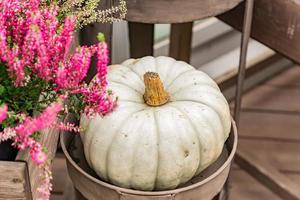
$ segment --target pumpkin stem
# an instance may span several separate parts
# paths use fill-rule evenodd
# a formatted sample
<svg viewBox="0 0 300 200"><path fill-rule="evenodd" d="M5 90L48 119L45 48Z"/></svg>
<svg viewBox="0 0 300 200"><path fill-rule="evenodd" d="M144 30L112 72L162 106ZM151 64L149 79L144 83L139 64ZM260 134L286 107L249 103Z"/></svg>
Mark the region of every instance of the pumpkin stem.
<svg viewBox="0 0 300 200"><path fill-rule="evenodd" d="M161 81L159 76L158 73L152 72L148 72L144 74L144 80L145 88L144 99L146 104L150 106L159 106L164 104L168 102L169 100L169 96L167 92L165 90L162 81Z"/></svg>

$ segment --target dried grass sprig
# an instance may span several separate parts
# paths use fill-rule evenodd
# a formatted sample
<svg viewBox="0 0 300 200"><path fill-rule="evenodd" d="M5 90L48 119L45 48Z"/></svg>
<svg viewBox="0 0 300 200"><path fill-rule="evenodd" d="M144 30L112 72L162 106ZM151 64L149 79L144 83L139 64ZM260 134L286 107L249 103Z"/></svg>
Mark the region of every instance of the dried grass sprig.
<svg viewBox="0 0 300 200"><path fill-rule="evenodd" d="M100 5L101 1L102 0L59 0L58 3L61 9L61 12L65 15L71 14L77 17L77 28L81 28L86 25L97 22L102 23L110 23L119 21L125 18L126 12L127 14L126 1L124 0L118 0L117 5L113 5L109 8L105 9L101 9ZM116 1L111 1L114 2Z"/></svg>

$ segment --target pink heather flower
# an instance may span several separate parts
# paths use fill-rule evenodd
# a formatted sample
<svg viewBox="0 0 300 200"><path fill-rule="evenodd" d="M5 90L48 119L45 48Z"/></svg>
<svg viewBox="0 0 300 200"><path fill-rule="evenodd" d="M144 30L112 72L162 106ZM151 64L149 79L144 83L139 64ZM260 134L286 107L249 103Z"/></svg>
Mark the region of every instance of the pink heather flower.
<svg viewBox="0 0 300 200"><path fill-rule="evenodd" d="M43 174L43 184L39 186L37 190L39 191L39 196L38 194L37 200L41 200L50 199L50 191L52 190L52 186L51 182L52 178L52 174L49 163L47 162L43 163L45 164L40 165L41 170L42 168Z"/></svg>
<svg viewBox="0 0 300 200"><path fill-rule="evenodd" d="M11 77L15 78L15 82L16 86L22 85L25 78L25 66L30 68L42 78L47 80L51 80L54 78L56 70L61 62L68 60L67 56L72 42L75 23L75 16L67 16L63 24L61 26L57 17L58 11L58 7L54 5L49 7L43 8L39 8L40 0L0 0L0 61L4 62L8 66L8 70L11 74Z"/></svg>
<svg viewBox="0 0 300 200"><path fill-rule="evenodd" d="M0 133L0 143L9 139L14 139L12 138L16 137L16 133L14 129L9 127L7 128L6 128L1 132Z"/></svg>
<svg viewBox="0 0 300 200"><path fill-rule="evenodd" d="M2 106L0 108L0 123L4 121L7 117L8 106L6 105Z"/></svg>
<svg viewBox="0 0 300 200"><path fill-rule="evenodd" d="M73 36L75 21L75 16L67 16L61 26L57 18L58 7L54 5L46 8L39 8L40 0L0 0L0 36L0 61L4 62L8 67L11 77L15 78L15 86L24 85L27 78L25 75L25 67L29 68L41 78L49 81L53 81L57 88L54 88L57 92L73 94L81 93L85 96L86 104L86 111L100 114L104 114L114 107L115 101L111 96L106 94L107 80L106 81L107 71L107 66L109 62L108 50L107 45L104 41L103 35L99 34L98 38L100 42L99 44L87 47L85 46L77 48L74 53L69 52ZM97 84L87 88L82 82L86 75L91 63L91 57L96 53L97 59Z"/></svg>
<svg viewBox="0 0 300 200"><path fill-rule="evenodd" d="M66 60L67 58L69 49L70 49L73 38L73 34L75 26L76 20L75 16L70 16L66 18L63 24L63 27L61 31L60 36L57 40L57 42L56 47L57 45L62 53L58 55L56 62L60 62L62 60Z"/></svg>
<svg viewBox="0 0 300 200"><path fill-rule="evenodd" d="M108 48L106 43L105 42L101 42L98 44L97 51L97 76L99 80L100 85L105 89L106 89L107 83L107 77L106 79L107 73L107 66L109 63Z"/></svg>
<svg viewBox="0 0 300 200"><path fill-rule="evenodd" d="M24 122L20 124L16 127L14 128L17 134L17 141L23 144L19 146L19 148L23 149L27 147L27 141L31 135L35 132L42 130L50 126L55 121L58 114L62 109L62 105L58 103L53 103L42 112L39 116L35 118L27 117L24 121Z"/></svg>
<svg viewBox="0 0 300 200"><path fill-rule="evenodd" d="M80 84L86 76L87 73L90 66L91 60L91 58L96 50L92 47L94 46L90 47L83 46L76 49L74 53L69 60L66 61L60 65L56 72L56 77L55 81L59 88L64 89L71 90L71 91L80 85Z"/></svg>
<svg viewBox="0 0 300 200"><path fill-rule="evenodd" d="M73 132L76 133L80 133L81 130L80 127L79 127L74 124L68 122L66 123L61 122L59 123L55 123L53 126L58 129L65 131Z"/></svg>
<svg viewBox="0 0 300 200"><path fill-rule="evenodd" d="M21 57L22 49L20 45L24 39L24 36L26 36L26 32L31 24L31 19L32 13L36 12L39 6L39 1L35 0L24 0L20 1L14 0L0 0L0 11L1 9L0 18L0 59L8 64L8 69L16 79L16 84L21 85L24 78L24 66L29 63ZM12 48L9 47L12 46Z"/></svg>
<svg viewBox="0 0 300 200"><path fill-rule="evenodd" d="M44 163L46 161L47 157L47 155L42 151L30 151L30 154L31 158L35 163L40 164Z"/></svg>
<svg viewBox="0 0 300 200"><path fill-rule="evenodd" d="M82 87L80 92L84 97L84 101L86 104L85 111L84 109L85 114L89 116L97 114L105 114L110 112L115 108L116 104L116 97L112 94L114 93L110 93L105 90L103 90L103 88L101 84L101 80L96 76L91 82L89 85L90 86Z"/></svg>
<svg viewBox="0 0 300 200"><path fill-rule="evenodd" d="M109 113L116 105L116 99L114 95L107 91L107 66L109 62L109 58L107 45L102 38L98 45L78 47L74 52L70 52L71 42L72 44L75 22L75 16L67 16L62 23L58 19L58 6L54 5L47 7L40 7L40 0L0 0L0 63L2 63L7 67L7 71L13 80L16 87L26 85L26 81L30 81L31 75L36 75L40 78L47 81L57 95L63 95L62 101L72 94L79 94L83 96L84 112L89 115ZM51 187L51 172L49 167L46 163L47 156L43 150L42 145L32 137L33 133L55 125L57 114L63 109L61 103L53 103L46 108L41 114L35 117L23 116L21 122L15 127L9 127L0 132L0 142L9 139L13 139L16 147L23 150L28 148L33 161L43 168L44 172L44 184L40 186L41 199L49 199ZM91 59L96 53L97 59L97 74L95 79L89 85L82 83L90 67ZM65 130L80 132L80 130L72 124L56 124L59 127ZM0 123L7 118L7 105L0 108Z"/></svg>

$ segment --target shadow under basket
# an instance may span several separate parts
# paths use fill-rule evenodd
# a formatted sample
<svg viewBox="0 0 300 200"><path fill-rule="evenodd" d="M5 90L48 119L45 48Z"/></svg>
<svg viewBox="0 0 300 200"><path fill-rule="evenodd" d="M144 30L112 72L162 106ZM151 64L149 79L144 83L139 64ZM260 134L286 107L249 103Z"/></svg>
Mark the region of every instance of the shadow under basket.
<svg viewBox="0 0 300 200"><path fill-rule="evenodd" d="M110 184L101 180L93 170L88 165L83 152L83 146L81 142L80 136L69 132L62 133L60 139L62 148L66 157L68 172L74 186L86 199L93 200L162 200L211 200L214 196L220 192L228 176L231 163L237 148L237 130L234 122L232 119L232 127L230 135L226 142L222 153L216 162L211 165L206 169L187 183L178 187L178 188L172 190L158 191L141 191L123 188Z"/></svg>

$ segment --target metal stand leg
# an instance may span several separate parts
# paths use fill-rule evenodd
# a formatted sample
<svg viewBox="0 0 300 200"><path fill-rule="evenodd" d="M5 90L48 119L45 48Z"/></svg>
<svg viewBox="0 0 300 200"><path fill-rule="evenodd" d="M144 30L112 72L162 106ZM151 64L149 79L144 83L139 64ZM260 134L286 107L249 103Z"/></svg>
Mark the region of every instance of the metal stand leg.
<svg viewBox="0 0 300 200"><path fill-rule="evenodd" d="M241 42L240 57L239 63L238 76L236 90L235 102L234 113L234 117L237 127L239 127L240 118L240 114L242 98L243 89L245 77L246 65L247 54L249 38L250 38L252 21L253 14L254 0L246 0L245 3L245 9L242 34ZM229 199L230 180L230 176L229 176L222 191L219 195L219 200L225 200Z"/></svg>
<svg viewBox="0 0 300 200"><path fill-rule="evenodd" d="M241 105L242 95L244 83L246 66L247 51L248 47L248 43L250 36L251 32L251 28L253 13L254 0L246 0L244 19L244 20L241 43L240 56L237 85L235 98L234 117L237 127L239 127L239 122Z"/></svg>

